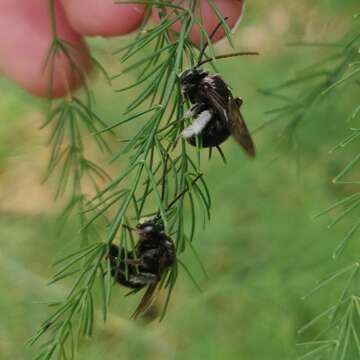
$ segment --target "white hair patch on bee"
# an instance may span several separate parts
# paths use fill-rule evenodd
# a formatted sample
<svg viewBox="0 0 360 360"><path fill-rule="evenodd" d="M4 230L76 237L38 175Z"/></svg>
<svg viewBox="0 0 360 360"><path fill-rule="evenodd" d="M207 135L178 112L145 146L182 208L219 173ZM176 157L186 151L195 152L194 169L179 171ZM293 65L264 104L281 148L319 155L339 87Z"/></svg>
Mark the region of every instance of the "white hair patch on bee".
<svg viewBox="0 0 360 360"><path fill-rule="evenodd" d="M184 139L188 139L192 137L196 136L200 134L211 119L214 113L210 110L204 110L204 111L199 114L199 115L190 126L184 129L181 134Z"/></svg>
<svg viewBox="0 0 360 360"><path fill-rule="evenodd" d="M150 216L148 217L144 217L139 220L139 225L142 225L146 223L154 220L154 216Z"/></svg>
<svg viewBox="0 0 360 360"><path fill-rule="evenodd" d="M215 84L215 80L214 78L219 75L210 75L206 77L203 81L205 83L213 87Z"/></svg>

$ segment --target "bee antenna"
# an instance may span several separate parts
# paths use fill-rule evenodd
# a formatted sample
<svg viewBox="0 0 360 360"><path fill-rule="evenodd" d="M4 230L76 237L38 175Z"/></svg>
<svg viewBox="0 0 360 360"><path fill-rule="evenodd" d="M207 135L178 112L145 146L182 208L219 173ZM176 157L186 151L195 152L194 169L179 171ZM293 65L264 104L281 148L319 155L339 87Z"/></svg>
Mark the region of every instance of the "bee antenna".
<svg viewBox="0 0 360 360"><path fill-rule="evenodd" d="M227 58L240 56L244 56L259 55L259 53L257 52L239 52L235 53L227 54L215 56L214 58L207 59L200 62L199 62L197 66L201 66L213 60L214 59L222 59Z"/></svg>
<svg viewBox="0 0 360 360"><path fill-rule="evenodd" d="M189 192L189 186L187 186L182 192L178 194L172 202L167 206L166 211L168 211L179 199L185 195L188 190ZM204 174L199 174L191 183L191 185L195 184L203 175Z"/></svg>
<svg viewBox="0 0 360 360"><path fill-rule="evenodd" d="M209 44L209 41L206 41L205 45L203 47L200 52L199 57L198 63L197 66L200 66L202 61L202 59ZM222 24L222 21L220 21L214 29L211 34L210 33L209 39L212 40L216 33L218 31ZM228 19L228 17L224 17L226 18L222 19L226 22Z"/></svg>

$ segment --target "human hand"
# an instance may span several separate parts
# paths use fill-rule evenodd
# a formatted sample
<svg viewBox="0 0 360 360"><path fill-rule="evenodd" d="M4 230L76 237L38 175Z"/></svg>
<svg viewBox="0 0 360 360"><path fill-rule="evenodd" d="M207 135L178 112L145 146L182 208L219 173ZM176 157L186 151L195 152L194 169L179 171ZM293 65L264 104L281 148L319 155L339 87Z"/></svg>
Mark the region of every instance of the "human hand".
<svg viewBox="0 0 360 360"><path fill-rule="evenodd" d="M44 68L52 39L48 0L0 0L0 70L7 76L23 88L34 95L45 97L49 95L49 84L52 72L52 97L60 97L65 95L69 86L74 89L81 85L80 81L72 71L69 62L63 57L59 56L55 58L53 70ZM137 4L114 4L113 0L55 0L56 28L58 37L70 43L81 51L74 51L72 55L77 64L87 71L91 70L91 63L86 45L83 39L84 36L119 36L134 31L140 24L144 15L144 6ZM227 21L230 27L234 27L241 15L243 10L244 0L213 0L223 17L228 17ZM206 31L210 33L219 21L207 0L200 0L202 17ZM200 37L198 26L194 26L190 33L190 38L199 45ZM213 40L218 40L225 34L221 28ZM174 30L178 29L180 24L174 24ZM156 22L157 16L152 14ZM179 4L185 1L178 0Z"/></svg>

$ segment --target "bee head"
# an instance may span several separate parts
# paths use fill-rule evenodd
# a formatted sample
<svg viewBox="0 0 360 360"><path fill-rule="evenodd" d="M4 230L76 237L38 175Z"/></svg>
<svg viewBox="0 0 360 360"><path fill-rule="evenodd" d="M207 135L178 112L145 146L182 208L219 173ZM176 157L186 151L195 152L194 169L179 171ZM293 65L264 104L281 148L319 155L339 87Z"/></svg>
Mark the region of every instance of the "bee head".
<svg viewBox="0 0 360 360"><path fill-rule="evenodd" d="M137 224L137 229L140 236L146 238L150 238L155 236L164 232L164 224L160 216L156 215L156 216L148 218L141 219L138 225Z"/></svg>
<svg viewBox="0 0 360 360"><path fill-rule="evenodd" d="M184 71L180 76L180 82L184 90L188 89L192 87L197 86L199 81L208 75L208 72L204 71L201 67L195 67Z"/></svg>

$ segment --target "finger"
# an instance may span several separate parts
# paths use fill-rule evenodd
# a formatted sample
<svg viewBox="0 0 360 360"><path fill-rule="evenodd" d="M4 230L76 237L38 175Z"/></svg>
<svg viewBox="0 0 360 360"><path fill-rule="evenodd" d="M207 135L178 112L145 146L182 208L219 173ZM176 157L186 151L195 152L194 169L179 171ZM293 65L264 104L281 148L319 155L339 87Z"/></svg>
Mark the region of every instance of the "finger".
<svg viewBox="0 0 360 360"><path fill-rule="evenodd" d="M144 15L144 6L137 4L117 4L112 0L62 0L67 17L71 25L79 34L91 36L97 35L102 36L113 36L126 34L134 30L140 25Z"/></svg>
<svg viewBox="0 0 360 360"><path fill-rule="evenodd" d="M245 0L212 0L216 7L223 17L227 17L227 23L230 28L234 28L239 23L243 13ZM209 2L205 0L200 0L200 9L195 10L195 14L197 18L202 20L203 27L208 34L210 34L219 22L219 18ZM189 34L190 39L199 46L201 42L201 36L200 25L194 24ZM214 43L224 37L225 33L223 28L220 28L216 33L213 39ZM179 32L181 28L181 23L178 22L173 25L173 29ZM176 2L183 7L187 7L187 1L181 0L177 0ZM155 12L153 12L153 18L157 21L159 21L159 15ZM169 7L168 12L172 11Z"/></svg>
<svg viewBox="0 0 360 360"><path fill-rule="evenodd" d="M48 96L51 73L49 65L45 70L45 63L52 39L49 16L48 1L44 0L1 0L0 5L0 69L10 78L34 95L43 96ZM70 51L72 57L78 66L86 71L90 69L90 63L85 45L80 36L74 32L66 20L64 13L60 4L56 2L56 25L58 36L72 44L77 50ZM80 85L79 76L72 70L68 60L64 56L58 55L53 58L54 67L53 76L52 96L63 96L69 89L73 89Z"/></svg>

